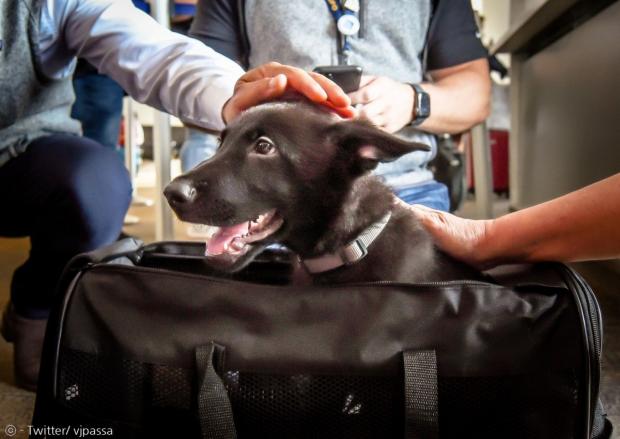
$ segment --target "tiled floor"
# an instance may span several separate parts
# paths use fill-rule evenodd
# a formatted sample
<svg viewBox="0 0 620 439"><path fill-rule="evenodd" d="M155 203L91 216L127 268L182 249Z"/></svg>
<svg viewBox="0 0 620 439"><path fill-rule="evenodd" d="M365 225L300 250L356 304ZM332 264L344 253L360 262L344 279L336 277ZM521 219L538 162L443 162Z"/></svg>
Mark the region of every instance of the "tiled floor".
<svg viewBox="0 0 620 439"><path fill-rule="evenodd" d="M620 439L620 275L609 270L599 263L575 264L575 268L582 273L597 294L603 312L605 329L602 387L602 399L610 417L617 428L614 438ZM10 424L26 426L29 422L34 401L34 394L14 388L11 363L12 357L11 345L7 344L0 337L0 438L3 433L4 426ZM8 288L12 272L27 256L29 242L25 239L0 239L0 309L3 309L8 299ZM153 207L132 207L131 213L139 216L141 220L139 224L126 227L125 231L146 241L154 241L154 232ZM151 188L152 176L148 172L138 180L139 194L152 197L156 196ZM187 239L185 225L175 224L176 235L180 239ZM469 203L462 211L466 213L473 208ZM14 437L21 438L28 437L25 433L19 433ZM507 203L503 202L500 209L504 208Z"/></svg>

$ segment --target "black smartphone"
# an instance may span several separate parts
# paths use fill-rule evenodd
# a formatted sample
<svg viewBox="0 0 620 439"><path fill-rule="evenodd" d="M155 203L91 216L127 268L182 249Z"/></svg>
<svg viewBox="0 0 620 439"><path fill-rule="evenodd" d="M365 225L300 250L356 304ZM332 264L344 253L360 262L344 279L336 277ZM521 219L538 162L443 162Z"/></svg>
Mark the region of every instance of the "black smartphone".
<svg viewBox="0 0 620 439"><path fill-rule="evenodd" d="M358 90L360 83L362 73L362 69L360 66L350 65L334 65L330 66L317 66L313 71L323 75L330 79L340 86L346 93L352 92Z"/></svg>

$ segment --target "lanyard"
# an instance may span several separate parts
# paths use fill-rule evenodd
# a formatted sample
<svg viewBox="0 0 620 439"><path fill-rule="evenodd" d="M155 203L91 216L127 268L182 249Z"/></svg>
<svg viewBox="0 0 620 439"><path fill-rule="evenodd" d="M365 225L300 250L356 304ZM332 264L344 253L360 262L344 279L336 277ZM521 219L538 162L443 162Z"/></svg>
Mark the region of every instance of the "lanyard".
<svg viewBox="0 0 620 439"><path fill-rule="evenodd" d="M339 55L340 61L344 64L348 64L348 58L351 48L347 37L353 35L359 31L360 23L355 14L354 10L359 8L359 4L358 0L344 0L344 5L341 0L324 0L335 21L339 37ZM354 7L347 7L349 3L354 4Z"/></svg>

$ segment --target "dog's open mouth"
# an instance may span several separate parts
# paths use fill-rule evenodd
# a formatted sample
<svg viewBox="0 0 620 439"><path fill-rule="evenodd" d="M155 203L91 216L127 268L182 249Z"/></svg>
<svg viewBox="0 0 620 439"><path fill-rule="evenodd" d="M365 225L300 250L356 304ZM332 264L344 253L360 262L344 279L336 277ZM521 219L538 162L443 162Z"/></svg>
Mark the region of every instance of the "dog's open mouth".
<svg viewBox="0 0 620 439"><path fill-rule="evenodd" d="M249 221L245 221L239 224L221 227L214 233L207 243L205 254L209 259L223 260L221 262L227 261L226 265L231 265L244 255L254 246L259 242L272 235L279 230L283 223L283 219L275 209L258 216L254 219Z"/></svg>

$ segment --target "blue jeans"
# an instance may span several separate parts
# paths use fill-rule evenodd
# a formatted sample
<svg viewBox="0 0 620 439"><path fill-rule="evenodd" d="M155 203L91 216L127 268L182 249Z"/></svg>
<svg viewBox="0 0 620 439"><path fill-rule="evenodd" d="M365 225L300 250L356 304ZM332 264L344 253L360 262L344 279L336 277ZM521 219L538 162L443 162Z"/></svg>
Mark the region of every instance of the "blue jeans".
<svg viewBox="0 0 620 439"><path fill-rule="evenodd" d="M213 156L218 146L218 140L215 135L206 133L192 128L186 128L185 133L185 140L181 148L180 153L181 166L182 172L187 172L203 161Z"/></svg>
<svg viewBox="0 0 620 439"><path fill-rule="evenodd" d="M450 202L447 188L444 184L434 181L431 182L402 188L395 191L395 194L401 199L409 204L420 204L435 209L447 212L449 212Z"/></svg>
<svg viewBox="0 0 620 439"><path fill-rule="evenodd" d="M73 79L73 83L76 96L76 100L73 106L71 116L81 122L84 136L96 141L105 146L117 150L122 114L122 103L124 91L115 81L106 76L95 73L90 73Z"/></svg>

